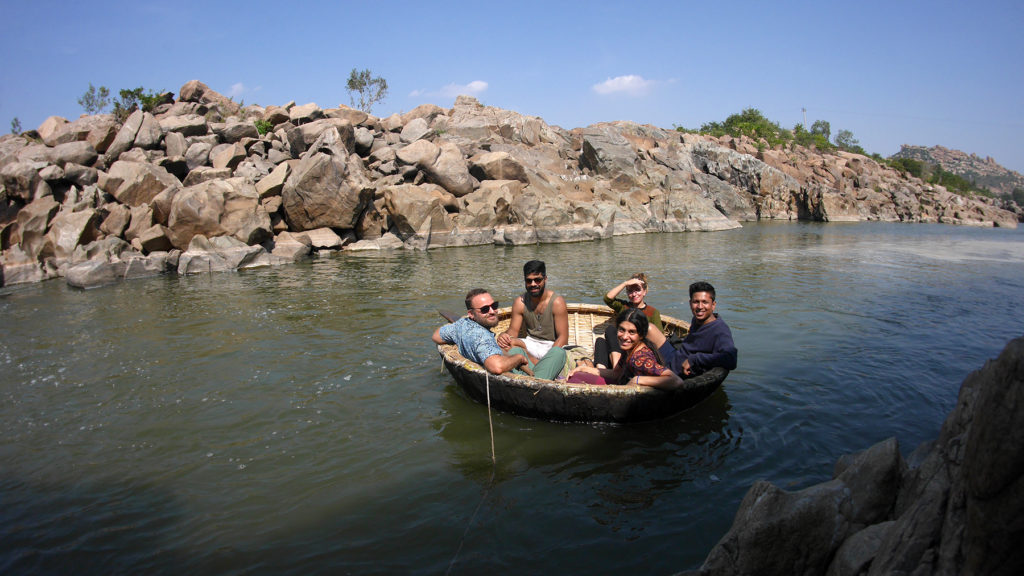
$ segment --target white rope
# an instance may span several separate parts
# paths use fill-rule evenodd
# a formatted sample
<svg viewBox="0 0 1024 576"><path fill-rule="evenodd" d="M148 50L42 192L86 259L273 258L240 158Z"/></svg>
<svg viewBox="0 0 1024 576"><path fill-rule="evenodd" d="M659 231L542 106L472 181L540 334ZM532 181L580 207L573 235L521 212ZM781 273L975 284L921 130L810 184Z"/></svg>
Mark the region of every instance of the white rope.
<svg viewBox="0 0 1024 576"><path fill-rule="evenodd" d="M483 504L486 500L493 485L496 474L496 461L493 426L489 388L489 372L485 372L486 391L492 455L492 469L490 478L487 487L481 497L481 499L469 520L465 529L458 548L450 563L446 572L446 576L450 573L460 554L469 531L475 520Z"/></svg>
<svg viewBox="0 0 1024 576"><path fill-rule="evenodd" d="M492 457L492 469L496 464L496 458L494 438L493 425L491 410L491 406L489 386L489 372L485 372L486 392L488 412L488 417L490 430L490 434Z"/></svg>

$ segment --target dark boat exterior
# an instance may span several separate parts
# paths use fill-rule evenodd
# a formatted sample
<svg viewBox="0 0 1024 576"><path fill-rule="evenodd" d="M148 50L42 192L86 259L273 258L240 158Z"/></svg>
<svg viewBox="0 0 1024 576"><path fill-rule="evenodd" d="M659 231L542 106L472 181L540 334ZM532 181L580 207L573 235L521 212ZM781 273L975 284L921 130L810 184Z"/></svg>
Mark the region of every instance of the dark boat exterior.
<svg viewBox="0 0 1024 576"><path fill-rule="evenodd" d="M463 357L455 345L443 344L437 347L445 366L462 389L475 400L488 405L498 410L522 416L561 422L592 422L625 423L660 419L693 407L715 391L728 376L728 370L717 368L684 380L684 386L671 391L633 384L598 386L540 379L512 373L493 375L478 364ZM579 346L589 351L591 358L595 338L603 335L605 327L613 322L613 311L607 307L587 304L567 304L570 324L569 346ZM662 314L662 321L667 335L685 335L689 327L688 323ZM507 328L512 308L499 309L499 324L492 330L498 334Z"/></svg>

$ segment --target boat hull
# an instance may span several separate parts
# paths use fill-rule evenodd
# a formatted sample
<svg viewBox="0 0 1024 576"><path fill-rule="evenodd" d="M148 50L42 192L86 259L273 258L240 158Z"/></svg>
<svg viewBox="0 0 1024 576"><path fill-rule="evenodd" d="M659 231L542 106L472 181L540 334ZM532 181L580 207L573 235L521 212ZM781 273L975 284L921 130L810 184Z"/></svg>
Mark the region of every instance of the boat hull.
<svg viewBox="0 0 1024 576"><path fill-rule="evenodd" d="M477 364L460 355L456 346L444 343L437 347L446 368L468 396L497 410L523 416L554 421L626 423L659 419L678 413L694 406L706 398L720 386L729 372L722 368L715 368L700 375L685 379L683 386L671 391L633 384L599 386L547 380L511 373L493 375ZM593 338L602 334L610 320L612 312L592 305L570 304L570 345L579 345L592 350ZM688 324L662 315L667 332L682 335L688 328ZM510 309L498 311L502 322L495 329L496 333L505 329ZM588 315L590 319L580 322L581 315Z"/></svg>

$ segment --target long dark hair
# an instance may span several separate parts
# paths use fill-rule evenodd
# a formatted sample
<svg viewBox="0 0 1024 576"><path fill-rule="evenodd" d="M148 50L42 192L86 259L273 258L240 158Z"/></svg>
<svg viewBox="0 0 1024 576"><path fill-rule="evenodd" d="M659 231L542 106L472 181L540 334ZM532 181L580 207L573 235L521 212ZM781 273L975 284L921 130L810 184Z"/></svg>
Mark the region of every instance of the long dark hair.
<svg viewBox="0 0 1024 576"><path fill-rule="evenodd" d="M650 323L646 315L642 310L635 308L625 308L616 318L616 328L624 322L630 322L636 327L637 333L640 337L642 342L652 351L658 363L663 365L663 360L658 350L653 347L647 337L649 331ZM635 345L619 362L626 362L631 355L638 349ZM620 379L627 376L627 371L624 370Z"/></svg>
<svg viewBox="0 0 1024 576"><path fill-rule="evenodd" d="M636 327L638 335L646 342L646 337L649 330L649 320L644 312L639 309L627 307L620 312L616 319L616 327L625 322L630 322Z"/></svg>

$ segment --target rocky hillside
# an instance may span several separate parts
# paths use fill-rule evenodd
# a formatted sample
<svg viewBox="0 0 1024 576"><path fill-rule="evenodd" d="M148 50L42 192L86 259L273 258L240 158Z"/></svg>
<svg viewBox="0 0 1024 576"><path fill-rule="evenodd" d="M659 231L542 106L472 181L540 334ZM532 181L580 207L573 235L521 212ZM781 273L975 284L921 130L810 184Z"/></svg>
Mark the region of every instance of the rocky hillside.
<svg viewBox="0 0 1024 576"><path fill-rule="evenodd" d="M920 146L902 145L900 150L891 158L908 158L940 166L944 170L962 177L979 187L987 189L997 195L1010 196L1016 188L1024 191L1024 175L1001 166L990 157L981 158L974 154L968 154L958 150L953 150L940 146L926 147Z"/></svg>
<svg viewBox="0 0 1024 576"><path fill-rule="evenodd" d="M426 104L404 114L380 118L346 107L322 109L315 104L241 107L198 81L190 81L150 112L136 111L120 125L112 115L83 116L73 121L51 116L33 132L0 137L0 285L63 277L72 286L89 287L140 276L167 273L187 274L293 262L315 251L445 247L479 244L514 244L589 240L632 233L723 230L761 219L833 221L877 220L1016 227L1016 216L983 199L969 199L896 172L864 156L849 153L823 154L799 147L764 149L748 139L702 137L623 121L567 130L546 124L542 119L482 105L471 97L458 97L450 110Z"/></svg>

